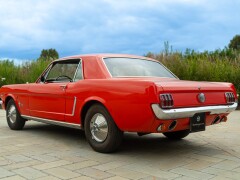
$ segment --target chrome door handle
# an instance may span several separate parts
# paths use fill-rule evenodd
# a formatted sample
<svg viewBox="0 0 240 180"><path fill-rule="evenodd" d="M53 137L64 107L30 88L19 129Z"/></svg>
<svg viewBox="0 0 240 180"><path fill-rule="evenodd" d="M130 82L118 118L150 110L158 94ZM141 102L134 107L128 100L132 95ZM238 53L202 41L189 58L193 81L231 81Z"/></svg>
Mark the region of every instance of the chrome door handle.
<svg viewBox="0 0 240 180"><path fill-rule="evenodd" d="M63 91L64 90L67 88L67 85L60 85L60 87Z"/></svg>

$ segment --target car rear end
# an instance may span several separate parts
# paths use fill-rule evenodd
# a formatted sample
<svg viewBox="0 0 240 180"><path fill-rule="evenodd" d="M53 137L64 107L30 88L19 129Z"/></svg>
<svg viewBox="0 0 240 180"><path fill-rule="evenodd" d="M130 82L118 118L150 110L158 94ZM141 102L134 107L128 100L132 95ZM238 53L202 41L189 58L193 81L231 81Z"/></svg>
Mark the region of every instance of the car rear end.
<svg viewBox="0 0 240 180"><path fill-rule="evenodd" d="M145 108L141 108L138 104L136 108L140 114L144 111L147 116L145 125L141 115L135 116L138 120L137 127L141 124L146 128L127 128L128 131L149 132L171 132L185 130L189 130L192 132L201 131L205 130L205 127L214 124L227 121L227 115L237 108L237 95L234 86L230 83L204 82L186 81L180 80L170 71L160 63L151 59L143 57L131 57L133 56L119 57L108 56L102 57L103 63L106 67L109 74L109 78L116 79L123 78L132 80L132 84L140 83L139 81L149 82L150 86L154 84L156 91L154 92L155 100L149 104L145 104ZM129 125L131 121L127 116L123 119L126 121L124 127L129 127L125 125ZM148 108L152 110L151 117L147 110ZM152 101L152 95L149 95L148 99ZM146 124L152 124L149 129ZM128 87L129 90L133 88ZM116 121L120 122L122 121L118 120Z"/></svg>
<svg viewBox="0 0 240 180"><path fill-rule="evenodd" d="M159 97L159 102L151 105L153 112L156 117L156 119L151 129L152 132L171 132L185 130L189 128L190 132L204 131L206 126L216 124L227 121L227 116L230 112L234 111L237 107L237 96L236 91L234 87L231 83L221 83L199 82L190 81L172 80L166 79L155 83L157 89L157 93Z"/></svg>

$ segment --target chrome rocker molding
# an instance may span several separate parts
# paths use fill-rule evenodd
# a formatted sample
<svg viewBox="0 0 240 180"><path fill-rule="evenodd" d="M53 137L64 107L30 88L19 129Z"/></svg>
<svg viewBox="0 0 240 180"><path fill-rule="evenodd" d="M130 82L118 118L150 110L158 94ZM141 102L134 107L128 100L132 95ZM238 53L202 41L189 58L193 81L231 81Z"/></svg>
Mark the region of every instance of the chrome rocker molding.
<svg viewBox="0 0 240 180"><path fill-rule="evenodd" d="M3 110L3 102L0 98L0 110L2 108Z"/></svg>
<svg viewBox="0 0 240 180"><path fill-rule="evenodd" d="M237 108L238 103L235 103L231 105L207 106L201 107L184 108L172 109L160 109L162 108L158 105L160 104L153 104L151 105L154 113L158 119L166 120L171 119L184 118L193 117L195 113L210 112L210 114L214 114L229 113L233 111Z"/></svg>
<svg viewBox="0 0 240 180"><path fill-rule="evenodd" d="M58 121L47 119L35 117L23 115L21 115L21 117L29 120L33 120L35 121L44 123L53 125L57 125L67 127L78 129L81 129L81 125L79 124L68 123L64 122Z"/></svg>

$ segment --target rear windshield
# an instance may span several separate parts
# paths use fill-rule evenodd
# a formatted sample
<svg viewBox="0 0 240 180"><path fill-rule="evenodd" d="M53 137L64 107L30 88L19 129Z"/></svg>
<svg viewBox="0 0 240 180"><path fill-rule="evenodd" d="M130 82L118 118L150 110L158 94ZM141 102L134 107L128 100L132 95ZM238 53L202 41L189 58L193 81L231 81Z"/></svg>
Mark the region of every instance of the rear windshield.
<svg viewBox="0 0 240 180"><path fill-rule="evenodd" d="M177 78L170 71L161 64L157 62L143 59L127 58L104 58L104 61L108 69L112 76L113 77L122 77L126 76L135 77L139 76L144 77L144 76L149 77L158 77Z"/></svg>

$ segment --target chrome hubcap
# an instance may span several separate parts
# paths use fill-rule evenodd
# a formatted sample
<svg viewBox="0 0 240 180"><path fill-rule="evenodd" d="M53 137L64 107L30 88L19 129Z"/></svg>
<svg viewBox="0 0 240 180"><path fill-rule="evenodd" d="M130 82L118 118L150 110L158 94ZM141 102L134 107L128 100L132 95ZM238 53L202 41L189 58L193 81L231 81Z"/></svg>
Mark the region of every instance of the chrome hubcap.
<svg viewBox="0 0 240 180"><path fill-rule="evenodd" d="M107 139L108 131L108 125L106 119L102 114L98 113L96 114L92 117L92 118L90 122L90 130L92 135L92 139L96 140L97 142L101 142L105 141L106 137Z"/></svg>
<svg viewBox="0 0 240 180"><path fill-rule="evenodd" d="M16 115L16 107L13 105L11 105L8 111L8 117L11 123L15 123L17 118Z"/></svg>

